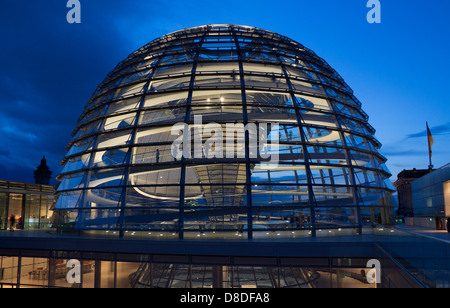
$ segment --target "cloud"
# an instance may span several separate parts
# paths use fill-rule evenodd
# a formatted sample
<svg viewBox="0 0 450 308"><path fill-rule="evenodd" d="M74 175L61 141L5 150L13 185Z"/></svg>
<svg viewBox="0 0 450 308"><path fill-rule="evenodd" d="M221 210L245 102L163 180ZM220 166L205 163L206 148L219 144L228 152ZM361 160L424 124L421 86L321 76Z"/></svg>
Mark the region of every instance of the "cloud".
<svg viewBox="0 0 450 308"><path fill-rule="evenodd" d="M445 124L433 127L430 127L430 130L433 135L445 135L450 134L450 123L447 123ZM407 138L410 139L415 138L419 138L426 137L427 135L427 131L426 129L422 131L417 133L407 135Z"/></svg>
<svg viewBox="0 0 450 308"><path fill-rule="evenodd" d="M42 156L46 155L50 167L56 174L60 169L60 162L65 155L65 146L71 138L71 133L77 122L78 118L96 87L115 66L132 52L140 47L129 35L136 13L140 20L153 15L153 22L157 22L151 6L142 11L139 6L128 1L111 0L107 2L93 1L82 1L82 23L78 25L68 24L66 20L66 1L57 0L35 1L16 0L0 2L0 26L2 30L2 47L0 51L0 134L0 178L11 176L15 168L14 180L22 180L28 182L32 181L32 171L39 163ZM159 1L152 1L152 5L158 5Z"/></svg>
<svg viewBox="0 0 450 308"><path fill-rule="evenodd" d="M393 149L391 150L384 150L383 149L382 154L387 157L400 156L405 157L418 156L422 156L428 152L424 151L412 150L396 149Z"/></svg>

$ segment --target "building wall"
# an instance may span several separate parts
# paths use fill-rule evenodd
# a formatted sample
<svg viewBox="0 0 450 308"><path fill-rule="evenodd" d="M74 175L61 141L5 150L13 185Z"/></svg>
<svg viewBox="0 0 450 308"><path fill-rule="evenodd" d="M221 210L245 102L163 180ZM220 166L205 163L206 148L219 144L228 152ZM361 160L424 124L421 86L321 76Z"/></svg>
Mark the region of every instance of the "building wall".
<svg viewBox="0 0 450 308"><path fill-rule="evenodd" d="M450 216L450 211L446 210L446 196L447 194L447 203L448 205L450 189L446 185L446 195L444 192L444 184L450 180L450 164L449 164L417 180L412 183L414 214L414 221L416 226L431 228L436 228L436 220L444 221L443 217ZM445 223L443 223L443 228L445 228Z"/></svg>
<svg viewBox="0 0 450 308"><path fill-rule="evenodd" d="M444 183L444 191L445 209L446 217L450 217L450 181L448 181Z"/></svg>
<svg viewBox="0 0 450 308"><path fill-rule="evenodd" d="M401 211L403 215L412 215L413 211L413 207L411 183L413 181L404 181L401 185L397 187L398 196L399 208Z"/></svg>

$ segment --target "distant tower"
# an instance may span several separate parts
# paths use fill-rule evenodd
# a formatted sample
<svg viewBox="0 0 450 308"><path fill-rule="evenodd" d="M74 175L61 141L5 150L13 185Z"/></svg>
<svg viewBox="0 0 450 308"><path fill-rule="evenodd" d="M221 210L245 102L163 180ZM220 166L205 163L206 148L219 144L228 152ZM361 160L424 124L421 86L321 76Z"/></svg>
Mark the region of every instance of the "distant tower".
<svg viewBox="0 0 450 308"><path fill-rule="evenodd" d="M42 161L41 159L41 163L34 172L35 183L38 184L45 185L49 185L52 173L47 165L47 162L44 155Z"/></svg>

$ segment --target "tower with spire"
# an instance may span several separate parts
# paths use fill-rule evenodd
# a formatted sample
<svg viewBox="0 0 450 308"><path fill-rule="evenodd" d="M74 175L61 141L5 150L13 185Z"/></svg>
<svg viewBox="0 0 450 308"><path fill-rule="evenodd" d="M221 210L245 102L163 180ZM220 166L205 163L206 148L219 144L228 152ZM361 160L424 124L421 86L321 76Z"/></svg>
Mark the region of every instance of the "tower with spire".
<svg viewBox="0 0 450 308"><path fill-rule="evenodd" d="M48 185L50 185L50 181L52 173L47 165L47 161L44 155L41 161L41 163L34 172L34 174L35 184Z"/></svg>

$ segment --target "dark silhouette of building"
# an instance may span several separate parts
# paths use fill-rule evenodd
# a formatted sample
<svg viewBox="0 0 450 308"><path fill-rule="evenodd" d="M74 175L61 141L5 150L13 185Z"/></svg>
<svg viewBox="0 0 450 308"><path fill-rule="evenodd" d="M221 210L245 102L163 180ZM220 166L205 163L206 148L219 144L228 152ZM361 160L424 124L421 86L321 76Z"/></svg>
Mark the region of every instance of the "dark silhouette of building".
<svg viewBox="0 0 450 308"><path fill-rule="evenodd" d="M404 170L398 174L398 179L393 185L397 188L399 208L397 214L407 217L413 217L413 207L412 186L412 182L434 171L434 169L417 169L415 168L411 170Z"/></svg>
<svg viewBox="0 0 450 308"><path fill-rule="evenodd" d="M35 184L48 185L49 185L52 173L47 165L47 162L44 155L42 161L41 159L41 163L34 172Z"/></svg>

